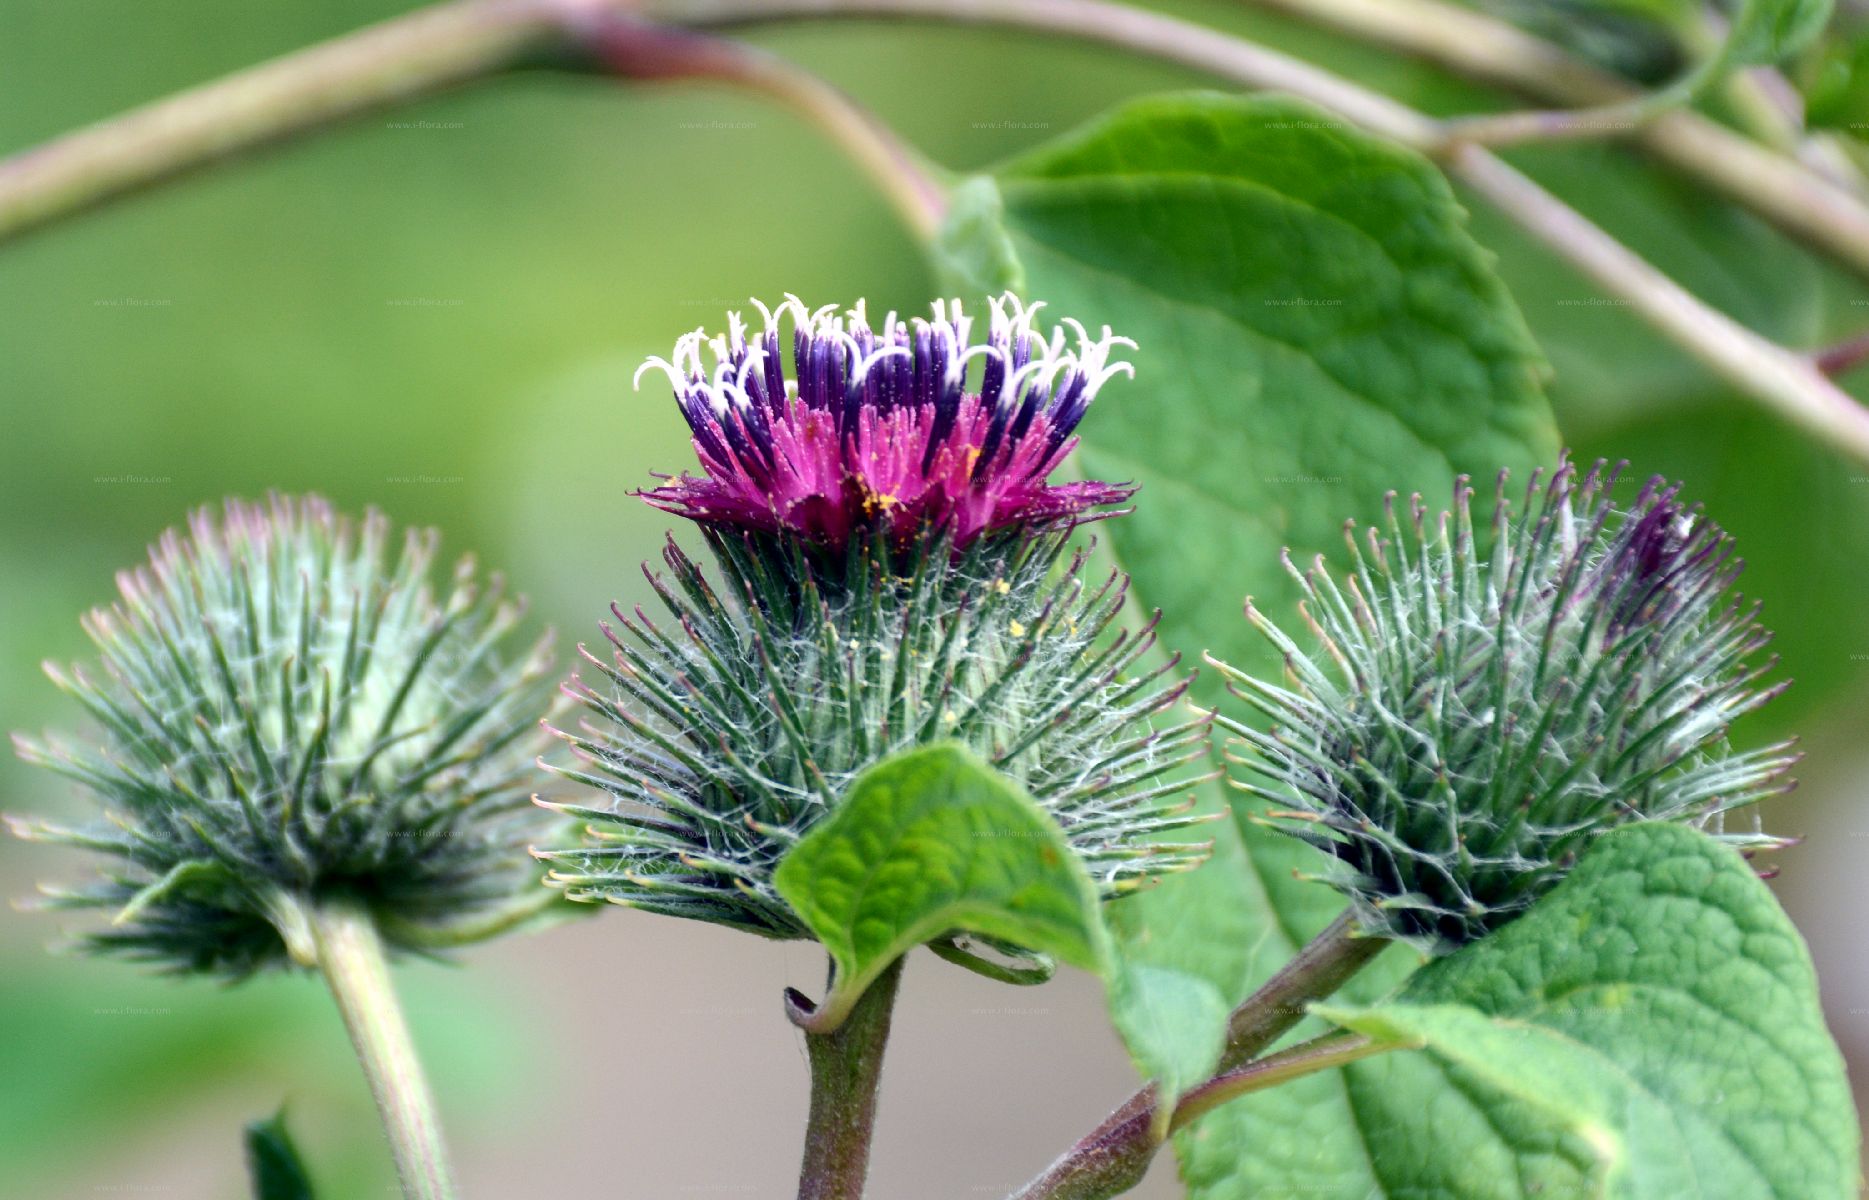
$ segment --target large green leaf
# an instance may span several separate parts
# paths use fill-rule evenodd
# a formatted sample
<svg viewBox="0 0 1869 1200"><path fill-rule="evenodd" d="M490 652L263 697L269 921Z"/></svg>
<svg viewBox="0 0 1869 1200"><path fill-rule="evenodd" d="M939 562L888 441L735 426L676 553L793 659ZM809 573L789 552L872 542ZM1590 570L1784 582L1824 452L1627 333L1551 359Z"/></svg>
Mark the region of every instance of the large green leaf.
<svg viewBox="0 0 1869 1200"><path fill-rule="evenodd" d="M1293 598L1278 559L1282 545L1304 556L1339 545L1344 518L1374 516L1388 488L1446 498L1456 472L1489 478L1502 467L1522 469L1556 455L1556 433L1539 385L1542 360L1441 175L1423 160L1294 101L1196 94L1141 101L961 189L935 261L962 292L1016 285L1062 314L1111 327L1137 340L1135 383L1111 387L1084 425L1080 461L1087 474L1141 483L1137 513L1102 527L1108 551L1133 577L1138 600L1164 611L1163 641L1190 656L1205 649L1259 669L1274 663L1239 611L1246 594L1278 612ZM1213 1027L1152 1017L1163 1011L1212 1014L1237 1001L1341 907L1335 893L1292 876L1313 863L1304 847L1251 827L1222 829L1213 863L1108 910L1128 967L1149 967L1112 990L1117 1021L1144 1069L1180 1079L1213 1051ZM1353 1130L1342 1096L1287 1098L1261 1101L1281 1122ZM1219 689L1201 680L1196 695L1214 703Z"/></svg>
<svg viewBox="0 0 1869 1200"><path fill-rule="evenodd" d="M1691 829L1647 824L1609 833L1545 901L1497 934L1417 973L1394 1004L1318 1010L1332 1021L1377 1037L1425 1042L1426 1051L1358 1065L1385 1119L1368 1148L1380 1194L1464 1197L1598 1195L1639 1200L1830 1200L1856 1195L1858 1130L1841 1057L1824 1026L1810 956L1773 896L1737 854ZM1420 1085L1437 1074L1460 1106L1428 1106Z"/></svg>
<svg viewBox="0 0 1869 1200"><path fill-rule="evenodd" d="M952 930L984 934L1101 974L1108 962L1107 936L1098 913L1096 888L1052 818L1010 781L958 744L940 744L898 754L859 775L838 807L787 853L774 874L775 885L826 948L836 966L833 988L816 1013L824 1028L834 1028L879 973L908 950Z"/></svg>

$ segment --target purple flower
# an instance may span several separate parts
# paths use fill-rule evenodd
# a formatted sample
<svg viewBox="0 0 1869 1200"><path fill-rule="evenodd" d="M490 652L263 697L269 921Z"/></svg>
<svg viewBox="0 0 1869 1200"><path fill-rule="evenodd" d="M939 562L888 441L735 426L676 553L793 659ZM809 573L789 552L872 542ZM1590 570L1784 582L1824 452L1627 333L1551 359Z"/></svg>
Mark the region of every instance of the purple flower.
<svg viewBox="0 0 1869 1200"><path fill-rule="evenodd" d="M1047 339L1031 329L1039 304L1026 307L1009 294L994 300L987 339L975 344L959 302L933 304L933 319L898 320L893 312L873 331L860 304L841 317L832 305L812 312L792 295L774 311L759 304L766 330L751 337L736 313L724 338L697 330L678 341L673 360L651 359L642 369L660 368L670 376L705 475L684 474L641 494L650 504L710 527L792 536L819 548L842 549L859 533L878 533L897 545L937 531L960 549L989 532L1057 530L1113 514L1101 508L1127 500L1134 487L1093 481L1051 485L1045 480L1077 444L1073 432L1104 381L1130 365L1108 360L1114 346L1134 344L1109 332L1094 340L1074 320L1075 348L1067 350L1063 328ZM788 312L794 324L792 375L786 375L778 326ZM967 390L968 368L975 357L983 361L978 391ZM711 377L701 361L704 344L716 360Z"/></svg>

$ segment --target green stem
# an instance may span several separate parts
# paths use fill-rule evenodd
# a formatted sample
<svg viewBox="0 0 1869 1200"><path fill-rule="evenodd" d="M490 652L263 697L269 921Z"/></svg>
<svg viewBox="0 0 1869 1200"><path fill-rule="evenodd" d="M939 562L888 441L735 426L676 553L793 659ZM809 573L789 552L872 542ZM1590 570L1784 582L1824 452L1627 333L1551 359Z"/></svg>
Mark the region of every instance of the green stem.
<svg viewBox="0 0 1869 1200"><path fill-rule="evenodd" d="M373 917L362 904L335 899L307 908L317 965L328 983L379 1108L406 1200L453 1200L456 1194L449 1172L435 1104L390 981L385 954Z"/></svg>
<svg viewBox="0 0 1869 1200"><path fill-rule="evenodd" d="M1443 160L1448 170L1607 293L1619 299L1655 329L1691 353L1715 373L1778 415L1861 462L1869 462L1869 409L1837 387L1805 357L1771 341L1705 303L1539 185L1478 146L1455 147Z"/></svg>
<svg viewBox="0 0 1869 1200"><path fill-rule="evenodd" d="M1141 1182L1159 1145L1152 1105L1131 1109L1128 1105L1018 1194L1013 1200L1106 1200L1130 1191ZM1190 1090L1177 1104L1168 1124L1168 1132L1178 1131L1224 1103L1323 1070L1335 1068L1390 1050L1414 1048L1411 1042L1379 1042L1365 1036L1337 1031L1218 1075Z"/></svg>
<svg viewBox="0 0 1869 1200"><path fill-rule="evenodd" d="M1332 995L1388 945L1385 939L1360 935L1347 911L1307 944L1231 1015L1220 1074L1191 1090L1181 1099L1166 1126L1157 1120L1155 1089L1150 1085L1135 1094L1017 1194L1012 1200L1103 1200L1127 1192L1142 1181L1167 1129L1177 1128L1225 1100L1339 1063L1325 1059L1287 1059L1305 1046L1254 1062L1249 1061L1301 1020L1308 1004Z"/></svg>
<svg viewBox="0 0 1869 1200"><path fill-rule="evenodd" d="M886 128L840 91L768 53L637 20L635 0L595 0L579 5L553 0L457 0L386 21L253 67L70 133L0 162L0 243L65 216L230 156L526 65L591 66L638 79L708 78L768 95L819 127L870 175L918 236L930 236L943 215L944 191L929 178L928 168Z"/></svg>
<svg viewBox="0 0 1869 1200"><path fill-rule="evenodd" d="M1545 41L1483 13L1438 0L1246 0L1353 37L1416 56L1470 78L1569 106L1597 106L1632 99L1639 93L1630 83L1600 70ZM1845 182L1855 174L1853 168L1839 180L1835 170L1822 170L1764 147L1698 113L1676 109L1629 131L1646 152L1733 198L1793 236L1833 256L1860 275L1869 276L1869 205Z"/></svg>
<svg viewBox="0 0 1869 1200"><path fill-rule="evenodd" d="M1386 939L1361 934L1347 909L1294 955L1272 978L1236 1009L1229 1020L1226 1046L1218 1066L1222 1072L1230 1070L1256 1057L1302 1020L1308 1004L1332 996L1390 944Z"/></svg>
<svg viewBox="0 0 1869 1200"><path fill-rule="evenodd" d="M690 79L717 82L753 91L789 108L830 139L871 179L914 235L923 242L933 239L946 215L946 190L931 167L889 128L841 90L774 55L737 42L677 28L650 24L631 17L597 14L578 29L579 43L600 70L634 81Z"/></svg>
<svg viewBox="0 0 1869 1200"><path fill-rule="evenodd" d="M327 126L369 111L417 98L513 65L533 53L562 43L560 20L550 4L529 0L465 0L410 13L269 61L72 132L0 162L0 241L62 216L238 152Z"/></svg>
<svg viewBox="0 0 1869 1200"><path fill-rule="evenodd" d="M1367 1036L1336 1031L1218 1075L1189 1091L1176 1106L1169 1129L1175 1132L1228 1101L1326 1069L1340 1067L1367 1057L1396 1049L1419 1048L1417 1043L1373 1040Z"/></svg>
<svg viewBox="0 0 1869 1200"><path fill-rule="evenodd" d="M811 1077L811 1100L798 1193L799 1200L860 1200L866 1178L884 1055L904 959L895 960L867 989L841 1024L831 1033L806 1035ZM803 999L793 994L789 1000L795 1009Z"/></svg>

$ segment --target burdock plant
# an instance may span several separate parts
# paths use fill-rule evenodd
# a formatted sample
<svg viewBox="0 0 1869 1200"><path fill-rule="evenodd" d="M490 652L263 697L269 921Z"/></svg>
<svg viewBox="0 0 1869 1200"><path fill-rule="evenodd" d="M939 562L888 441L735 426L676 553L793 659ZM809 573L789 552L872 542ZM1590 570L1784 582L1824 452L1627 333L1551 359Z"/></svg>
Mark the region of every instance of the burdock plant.
<svg viewBox="0 0 1869 1200"><path fill-rule="evenodd" d="M1267 719L1263 726L1221 716L1248 751L1239 760L1264 782L1240 784L1270 805L1267 820L1324 851L1333 864L1320 877L1347 895L1360 930L1441 953L1479 939L1524 911L1558 882L1598 836L1630 821L1690 823L1745 851L1782 844L1750 822L1728 824L1726 816L1788 786L1789 742L1735 754L1725 736L1732 722L1769 701L1785 685L1757 686L1773 663L1754 661L1769 636L1731 587L1741 568L1729 537L1662 479L1652 479L1626 507L1612 498L1616 472L1600 462L1583 476L1569 463L1525 489L1523 514L1514 516L1501 474L1487 536L1477 539L1465 479L1457 485L1453 509L1431 522L1418 496L1398 515L1391 495L1385 529L1346 530L1351 566L1339 582L1320 561L1306 570L1285 561L1300 590L1308 637L1291 636L1247 601L1247 615L1283 656L1286 682L1274 685L1217 662L1234 691Z"/></svg>
<svg viewBox="0 0 1869 1200"><path fill-rule="evenodd" d="M1118 573L1087 580L1083 553L1065 554L1073 528L1112 515L1133 489L1116 483L1046 481L1075 445L1073 431L1107 378L1128 368L1109 359L1121 338L1035 331L1032 309L1001 298L980 341L957 302L913 322L785 302L752 337L736 316L725 337L685 336L671 361L651 360L669 375L705 474L667 479L642 499L698 524L719 571L712 579L670 539L664 577L644 567L668 620L614 608L607 655L584 654L594 674L566 686L588 715L580 728L562 733L580 761L561 773L593 788L597 802L556 806L587 821L584 845L544 851L553 884L575 900L605 901L789 939L813 935L773 882L782 859L841 803L858 774L903 750L958 741L1016 783L1049 815L1104 896L1201 862L1208 843L1161 838L1198 820L1167 768L1203 752L1207 724L1200 718L1163 719L1184 691L1173 656L1151 663L1154 621L1134 632L1114 632L1128 581ZM844 1197L860 1190L898 959L831 1025L794 993L791 1013L809 1032L814 1097L800 1195ZM987 943L1024 961L1012 969L972 952L951 933L930 943L944 956L1000 978L1042 978L1047 964L1013 945ZM791 370L787 371L780 323L793 319Z"/></svg>
<svg viewBox="0 0 1869 1200"><path fill-rule="evenodd" d="M1206 727L1196 718L1150 727L1184 692L1171 657L1131 674L1154 647L1153 627L1111 635L1128 583L1117 573L1089 582L1083 553L1064 554L1072 528L1108 515L1133 489L1105 482L1046 482L1075 443L1071 433L1104 382L1127 365L1108 361L1120 338L1036 334L1030 310L1009 297L995 303L987 338L975 343L959 303L908 323L891 314L873 331L859 306L846 316L787 300L751 339L736 316L725 338L683 337L672 362L651 360L669 375L706 475L672 478L642 499L697 523L720 570L717 584L670 539L666 578L644 567L670 622L616 609L606 657L584 652L596 679L574 678L566 689L590 715L579 730L561 732L581 762L561 773L597 789L605 804L559 806L589 823L584 847L544 851L552 882L575 900L607 901L789 939L811 935L771 883L783 854L835 806L856 774L900 750L940 740L959 740L1017 781L1053 816L1106 895L1201 861L1206 843L1154 840L1153 835L1192 823L1183 783L1158 781L1166 768L1200 751ZM779 326L789 312L794 322L792 371L786 372ZM971 360L982 359L977 389L968 385Z"/></svg>
<svg viewBox="0 0 1869 1200"><path fill-rule="evenodd" d="M486 937L539 912L541 895L523 850L551 821L530 803L547 642L513 648L522 610L464 559L441 588L430 581L436 534L410 530L397 549L380 513L353 525L320 499L279 497L193 513L187 532L166 532L145 565L118 575L119 601L85 618L98 662L47 673L96 723L94 738L16 739L22 757L79 781L102 806L101 820L74 828L14 822L20 835L102 852L112 863L93 884L48 892L51 906L108 909L111 926L83 939L88 948L153 962L173 971L238 977L295 964L321 971L336 999L382 1111L407 1195L431 1200L452 1194L434 1107L387 978L384 951L431 952Z"/></svg>

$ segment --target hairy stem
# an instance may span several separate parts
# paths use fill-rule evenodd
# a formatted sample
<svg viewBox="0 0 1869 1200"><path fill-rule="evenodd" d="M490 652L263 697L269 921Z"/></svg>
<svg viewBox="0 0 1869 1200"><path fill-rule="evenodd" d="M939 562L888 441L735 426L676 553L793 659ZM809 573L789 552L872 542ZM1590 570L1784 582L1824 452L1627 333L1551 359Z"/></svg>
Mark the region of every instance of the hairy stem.
<svg viewBox="0 0 1869 1200"><path fill-rule="evenodd" d="M1219 1070L1227 1071L1256 1057L1304 1018L1306 1005L1334 994L1388 946L1388 940L1359 933L1351 914L1346 910L1321 931L1231 1015Z"/></svg>
<svg viewBox="0 0 1869 1200"><path fill-rule="evenodd" d="M1308 1004L1331 996L1389 944L1385 939L1359 935L1347 911L1304 946L1287 964L1236 1009L1230 1019L1218 1075L1191 1090L1180 1100L1165 1130L1157 1115L1157 1097L1152 1085L1136 1093L1016 1194L1013 1200L1101 1200L1124 1193L1140 1183L1160 1145L1162 1135L1231 1097L1339 1063L1321 1060L1305 1068L1281 1066L1284 1074L1249 1073L1284 1059L1281 1054L1250 1064L1252 1059L1300 1021ZM1183 1107L1195 1105L1184 1117Z"/></svg>
<svg viewBox="0 0 1869 1200"><path fill-rule="evenodd" d="M406 1200L452 1200L455 1195L435 1104L389 978L385 955L373 917L361 904L333 899L307 908L316 961L338 1006L382 1118Z"/></svg>
<svg viewBox="0 0 1869 1200"><path fill-rule="evenodd" d="M805 1035L811 1073L811 1099L798 1192L799 1200L860 1200L866 1179L884 1055L904 959L898 959L871 984L842 1023L831 1033ZM793 996L789 1001L795 1009L802 998Z"/></svg>

